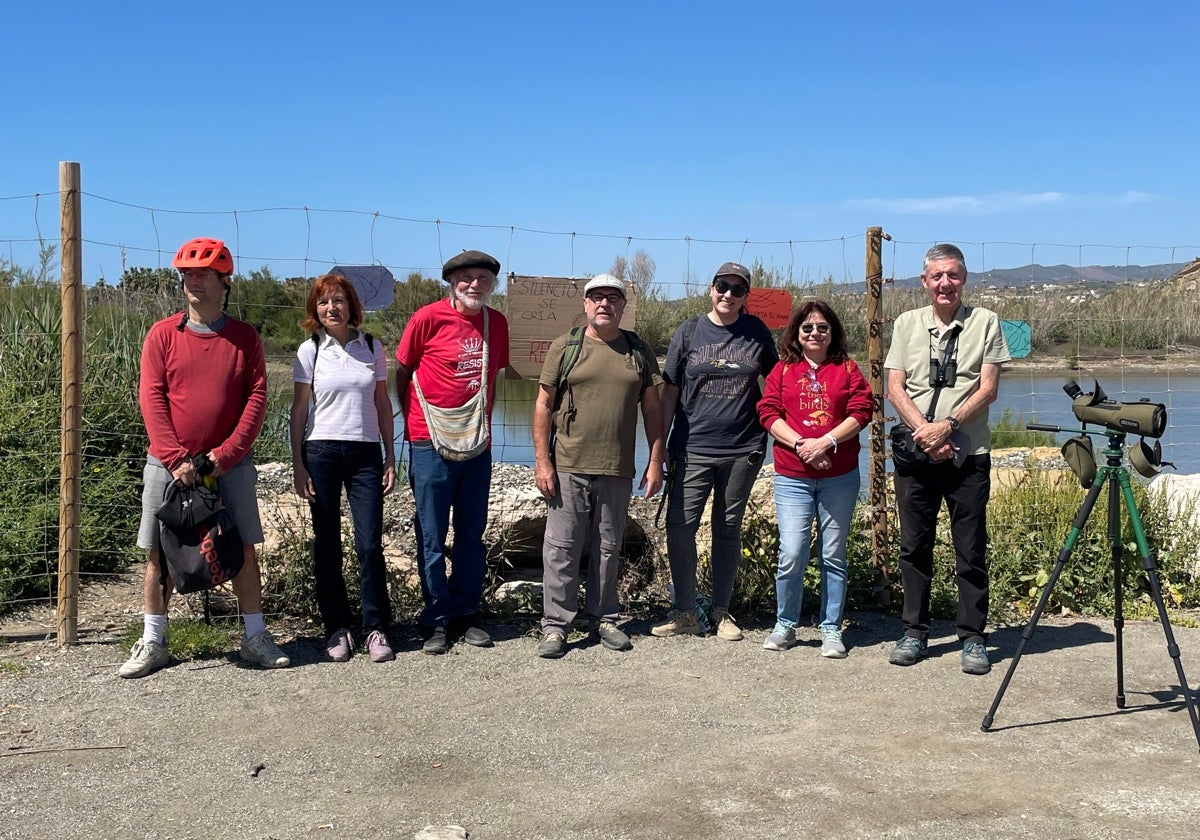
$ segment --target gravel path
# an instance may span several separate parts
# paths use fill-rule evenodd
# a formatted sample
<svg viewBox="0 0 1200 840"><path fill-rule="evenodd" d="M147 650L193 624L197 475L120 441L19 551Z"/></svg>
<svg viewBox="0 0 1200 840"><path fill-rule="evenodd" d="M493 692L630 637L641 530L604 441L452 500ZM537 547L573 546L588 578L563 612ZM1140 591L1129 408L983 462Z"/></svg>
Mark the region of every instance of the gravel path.
<svg viewBox="0 0 1200 840"><path fill-rule="evenodd" d="M624 654L579 645L558 662L537 659L528 624L493 626L499 645L487 651L457 646L445 657L423 656L409 633L396 662L375 666L360 656L345 666L323 662L317 638L286 642L295 667L278 672L256 672L227 659L177 663L146 680L121 681L114 672L124 653L113 643L92 643L59 652L46 642L9 643L6 653L26 667L0 671L0 838L411 838L425 825L461 824L474 840L650 840L654 838L1124 838L1193 836L1200 821L1200 755L1159 626L1130 622L1125 631L1127 709L1115 709L1113 625L1105 620L1045 621L1030 642L989 734L979 729L1020 636L1011 628L993 634L993 657L1002 663L984 678L962 675L950 625L937 625L929 659L907 670L886 664L899 621L864 612L846 633L851 657L839 662L819 658L815 629L802 633L803 645L781 655L760 649L767 628L753 628L742 643L634 635L635 650ZM1200 677L1200 629L1176 627L1183 665L1193 683Z"/></svg>

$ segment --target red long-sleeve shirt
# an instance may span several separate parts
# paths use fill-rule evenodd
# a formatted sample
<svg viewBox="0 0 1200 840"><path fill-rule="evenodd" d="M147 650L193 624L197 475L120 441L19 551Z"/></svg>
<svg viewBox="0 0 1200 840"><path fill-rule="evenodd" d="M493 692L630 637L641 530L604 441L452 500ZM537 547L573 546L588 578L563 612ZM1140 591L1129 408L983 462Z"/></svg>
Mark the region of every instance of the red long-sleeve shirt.
<svg viewBox="0 0 1200 840"><path fill-rule="evenodd" d="M152 325L143 344L139 383L139 402L149 439L149 452L173 472L186 458L209 450L226 470L249 454L264 422L267 401L265 360L261 339L253 326L229 317L218 333L198 333L186 327L180 331L181 312Z"/></svg>
<svg viewBox="0 0 1200 840"><path fill-rule="evenodd" d="M768 430L780 418L801 437L818 438L830 433L847 417L854 417L863 428L869 422L872 409L871 389L854 361L842 363L824 362L814 370L807 362L776 365L765 380L763 397L757 405L762 426ZM777 474L795 478L828 478L845 474L857 466L860 444L857 437L839 443L836 453L831 449L828 454L832 462L831 469L816 470L801 460L793 450L779 446L774 447L774 466Z"/></svg>

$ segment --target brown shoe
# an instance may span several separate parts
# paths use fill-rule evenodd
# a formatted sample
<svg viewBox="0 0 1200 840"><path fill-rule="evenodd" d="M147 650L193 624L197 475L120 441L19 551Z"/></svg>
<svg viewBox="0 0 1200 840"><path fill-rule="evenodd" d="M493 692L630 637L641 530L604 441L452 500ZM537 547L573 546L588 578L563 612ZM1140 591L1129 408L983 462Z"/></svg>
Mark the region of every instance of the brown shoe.
<svg viewBox="0 0 1200 840"><path fill-rule="evenodd" d="M743 633L727 610L721 609L714 609L710 616L711 624L716 627L716 634L719 639L730 641L739 641L744 638Z"/></svg>
<svg viewBox="0 0 1200 840"><path fill-rule="evenodd" d="M651 628L650 633L656 637L667 637L686 634L695 635L703 635L704 631L694 611L682 610L673 611L667 621Z"/></svg>

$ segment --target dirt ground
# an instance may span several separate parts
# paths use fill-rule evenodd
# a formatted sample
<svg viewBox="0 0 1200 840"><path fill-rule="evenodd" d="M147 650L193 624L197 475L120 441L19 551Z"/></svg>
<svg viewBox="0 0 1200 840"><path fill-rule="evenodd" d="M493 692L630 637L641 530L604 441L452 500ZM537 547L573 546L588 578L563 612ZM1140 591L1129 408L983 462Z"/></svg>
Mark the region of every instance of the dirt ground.
<svg viewBox="0 0 1200 840"><path fill-rule="evenodd" d="M121 681L114 672L125 655L111 635L93 634L80 646L57 651L37 616L0 630L7 667L0 669L0 838L410 838L425 825L461 824L474 840L649 840L656 838L1111 838L1188 837L1200 826L1200 753L1161 627L1132 621L1125 628L1126 709L1116 708L1114 627L1106 619L1044 620L1026 648L989 733L979 731L1020 639L1017 628L1001 628L991 636L994 671L984 678L963 675L951 625L937 625L929 658L912 668L891 667L885 659L900 628L894 617L858 612L845 633L851 656L840 662L820 659L815 628L802 632L802 645L783 654L760 649L768 627L753 627L739 644L710 638L654 639L644 622L632 622L635 650L619 654L579 641L562 661L539 660L529 622L493 625L495 649L456 647L443 658L422 655L414 631L398 631L398 661L376 666L360 656L344 666L325 662L319 638L283 637L293 668L260 673L229 658L178 662L145 680ZM1200 629L1175 627L1183 668L1194 686L1200 675ZM122 629L137 617L117 614L111 626Z"/></svg>

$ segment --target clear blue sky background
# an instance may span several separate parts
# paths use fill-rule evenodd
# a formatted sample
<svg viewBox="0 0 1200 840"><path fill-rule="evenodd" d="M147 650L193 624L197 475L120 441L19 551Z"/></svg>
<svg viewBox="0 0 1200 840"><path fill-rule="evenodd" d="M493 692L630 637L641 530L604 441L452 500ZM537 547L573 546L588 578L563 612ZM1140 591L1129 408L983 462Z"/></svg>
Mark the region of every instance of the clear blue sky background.
<svg viewBox="0 0 1200 840"><path fill-rule="evenodd" d="M897 242L885 248L885 274L915 275L925 246L940 239L963 243L972 270L1039 263L1100 264L1182 262L1200 256L1200 2L828 3L786 2L260 3L243 3L10 3L5 15L7 129L1 140L0 257L30 265L39 235L58 238L57 167L61 159L82 164L86 276L118 280L123 256L129 265L166 265L176 245L194 235L218 235L234 245L242 272L267 264L281 276L318 272L332 263L383 262L400 276L413 269L430 273L461 248L483 247L518 274L595 274L642 247L657 262L659 282L675 285L689 274L705 280L723 259L760 260L798 278L862 280L865 228L880 224ZM303 207L352 213L252 210Z"/></svg>

